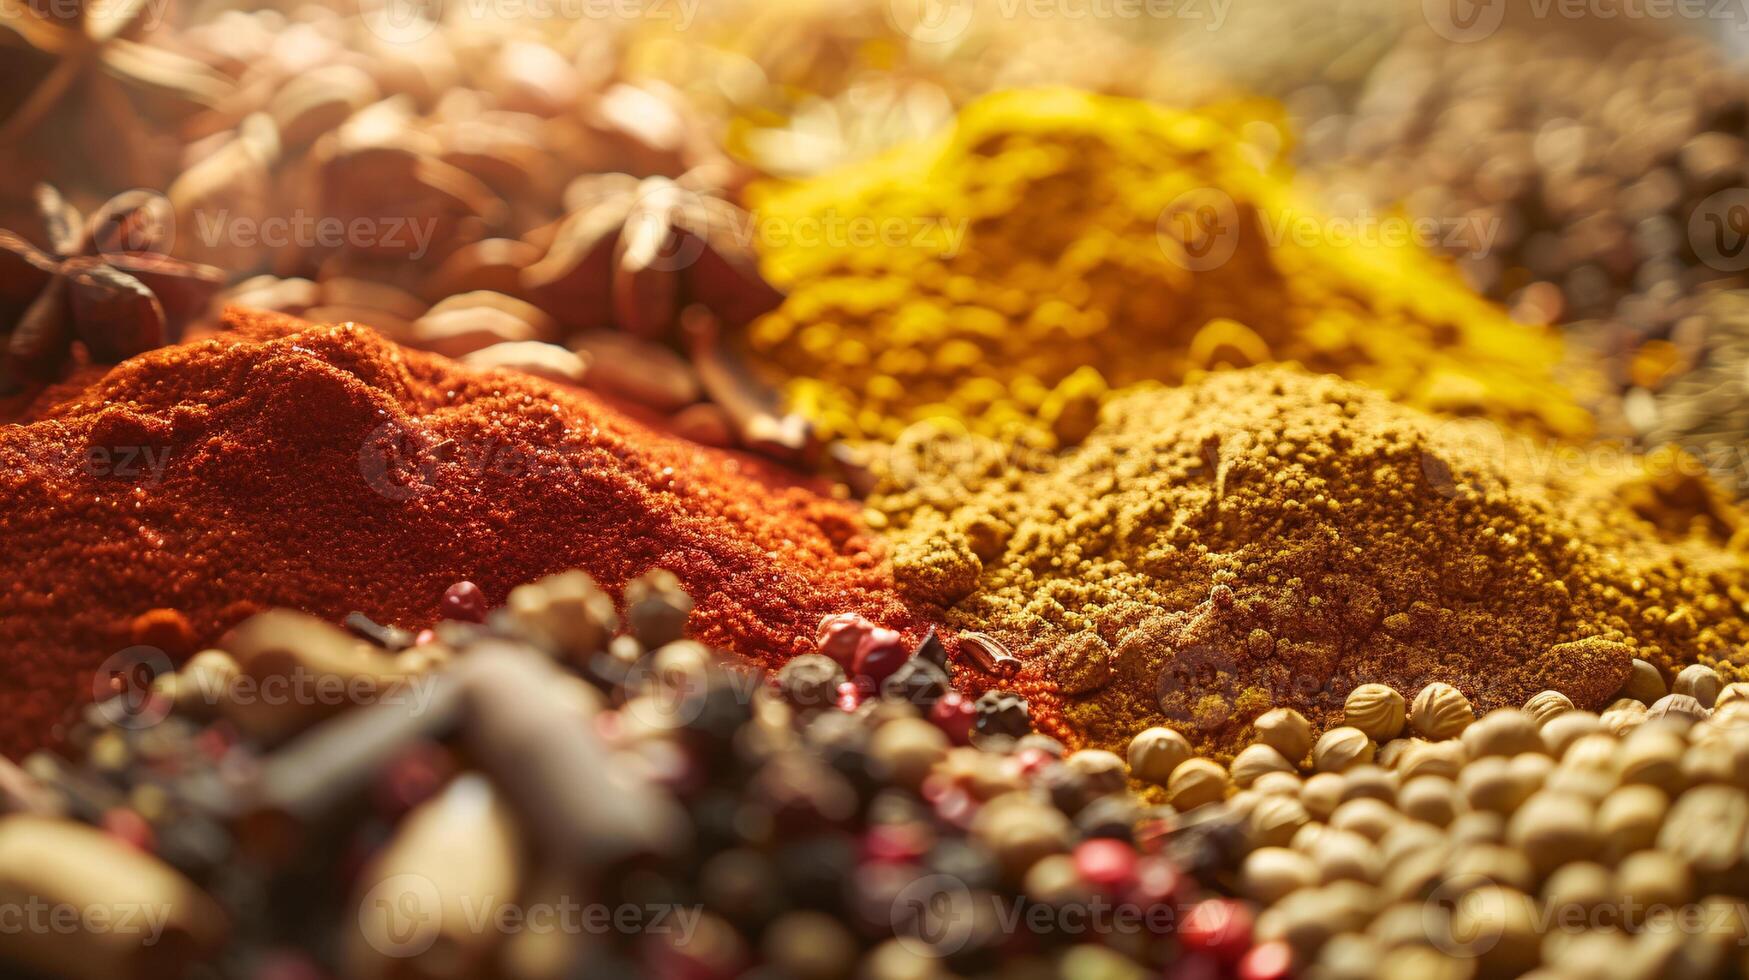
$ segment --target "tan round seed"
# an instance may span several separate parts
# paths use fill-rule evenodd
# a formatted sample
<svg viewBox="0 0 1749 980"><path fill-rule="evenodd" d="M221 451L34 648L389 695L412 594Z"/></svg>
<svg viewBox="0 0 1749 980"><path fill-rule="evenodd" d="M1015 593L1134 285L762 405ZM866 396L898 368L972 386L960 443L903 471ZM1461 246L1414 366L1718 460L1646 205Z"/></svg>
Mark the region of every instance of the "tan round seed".
<svg viewBox="0 0 1749 980"><path fill-rule="evenodd" d="M1384 684L1369 683L1361 685L1351 692L1345 702L1344 715L1345 724L1359 730L1373 740L1383 741L1395 738L1403 729L1406 718L1406 706L1403 696Z"/></svg>
<svg viewBox="0 0 1749 980"><path fill-rule="evenodd" d="M1214 761L1201 757L1188 760L1174 770L1167 784L1167 797L1169 802L1180 811L1186 811L1224 799L1230 787L1230 780L1226 769Z"/></svg>
<svg viewBox="0 0 1749 980"><path fill-rule="evenodd" d="M1311 725L1302 714L1290 708L1274 708L1258 717L1254 723L1259 741L1276 749L1285 758L1296 765L1300 764L1312 747L1313 741Z"/></svg>
<svg viewBox="0 0 1749 980"><path fill-rule="evenodd" d="M1260 776L1272 773L1295 773L1295 768L1280 752L1271 746L1260 742L1248 746L1236 755L1230 767L1232 780L1237 786L1244 788L1252 786Z"/></svg>
<svg viewBox="0 0 1749 980"><path fill-rule="evenodd" d="M1524 706L1524 711L1533 718L1539 727L1555 717L1575 709L1573 702L1562 692L1547 690L1532 696Z"/></svg>
<svg viewBox="0 0 1749 980"><path fill-rule="evenodd" d="M1575 796L1544 791L1531 796L1513 815L1507 829L1507 842L1521 850L1543 874L1569 862L1586 859L1594 852L1596 842L1592 826L1590 801Z"/></svg>
<svg viewBox="0 0 1749 980"><path fill-rule="evenodd" d="M1246 857L1240 871L1240 889L1243 894L1267 907L1275 904L1294 892L1313 886L1316 882L1317 869L1309 858L1285 847L1265 846L1255 850Z"/></svg>
<svg viewBox="0 0 1749 980"><path fill-rule="evenodd" d="M1436 775L1454 780L1468 760L1467 752L1460 741L1450 740L1441 742L1422 742L1406 750L1396 769L1401 779L1406 780L1423 775Z"/></svg>
<svg viewBox="0 0 1749 980"><path fill-rule="evenodd" d="M1376 843L1381 840L1393 826L1401 821L1401 816L1390 806L1376 799L1362 798L1342 803L1331 814L1328 824L1332 829L1350 831L1359 834Z"/></svg>
<svg viewBox="0 0 1749 980"><path fill-rule="evenodd" d="M1181 734L1165 727L1154 727L1142 731L1132 738L1127 750L1127 759L1131 776L1143 782L1163 786L1167 784L1174 770L1194 755L1191 746Z"/></svg>
<svg viewBox="0 0 1749 980"><path fill-rule="evenodd" d="M1416 732L1433 741L1455 738L1474 721L1474 713L1469 701L1460 691L1448 684L1437 682L1427 685L1419 692L1409 710L1408 723Z"/></svg>
<svg viewBox="0 0 1749 980"><path fill-rule="evenodd" d="M1720 709L1733 702L1749 700L1749 683L1741 682L1734 682L1723 687L1716 697L1712 706L1716 709Z"/></svg>
<svg viewBox="0 0 1749 980"><path fill-rule="evenodd" d="M1458 813L1461 807L1456 788L1452 781L1441 776L1425 775L1416 777L1404 783L1398 794L1397 805L1401 812L1413 819L1440 827L1448 826Z"/></svg>
<svg viewBox="0 0 1749 980"><path fill-rule="evenodd" d="M1310 823L1311 818L1304 804L1296 798L1281 796L1264 796L1257 799L1247 815L1248 826L1253 844L1265 846L1285 846L1291 843L1298 832Z"/></svg>
<svg viewBox="0 0 1749 980"><path fill-rule="evenodd" d="M1689 665L1679 672L1673 685L1673 693L1694 697L1702 706L1709 709L1715 706L1718 697L1724 686L1723 680L1715 669L1709 666L1697 663Z"/></svg>
<svg viewBox="0 0 1749 980"><path fill-rule="evenodd" d="M1619 786L1598 804L1595 822L1602 849L1599 856L1605 860L1613 862L1628 854L1652 847L1669 809L1669 797L1662 790L1650 785Z"/></svg>
<svg viewBox="0 0 1749 980"><path fill-rule="evenodd" d="M1262 795L1283 795L1298 798L1303 782L1296 772L1273 772L1261 775L1253 783L1251 788Z"/></svg>
<svg viewBox="0 0 1749 980"><path fill-rule="evenodd" d="M1362 731L1356 728L1344 726L1331 729L1319 738L1312 751L1313 767L1320 772L1342 772L1355 766L1371 762L1374 756L1375 746L1369 737Z"/></svg>
<svg viewBox="0 0 1749 980"><path fill-rule="evenodd" d="M1648 711L1646 719L1648 723L1674 724L1680 728L1685 729L1706 718L1709 713L1699 700L1689 695L1674 693L1657 700Z"/></svg>
<svg viewBox="0 0 1749 980"><path fill-rule="evenodd" d="M1300 799L1314 819L1325 820L1341 802L1341 794L1344 787L1343 776L1335 773L1318 773L1307 779L1301 788Z"/></svg>
<svg viewBox="0 0 1749 980"><path fill-rule="evenodd" d="M1624 736L1644 723L1648 712L1646 704L1636 699L1628 698L1621 698L1609 706L1601 715L1600 722L1604 730L1618 736Z"/></svg>
<svg viewBox="0 0 1749 980"><path fill-rule="evenodd" d="M1644 660L1636 658L1631 661L1629 674L1617 695L1618 699L1632 699L1648 706L1667 694L1668 689L1662 675L1655 666Z"/></svg>
<svg viewBox="0 0 1749 980"><path fill-rule="evenodd" d="M1524 711L1514 708L1502 708L1491 712L1461 732L1461 739L1472 760L1490 756L1511 756L1523 752L1542 751L1544 747L1539 735L1539 729L1534 719Z"/></svg>
<svg viewBox="0 0 1749 980"><path fill-rule="evenodd" d="M1601 731L1602 727L1599 717L1595 713L1587 711L1569 711L1556 716L1544 723L1539 731L1545 750L1556 759L1562 758L1570 745L1581 737Z"/></svg>

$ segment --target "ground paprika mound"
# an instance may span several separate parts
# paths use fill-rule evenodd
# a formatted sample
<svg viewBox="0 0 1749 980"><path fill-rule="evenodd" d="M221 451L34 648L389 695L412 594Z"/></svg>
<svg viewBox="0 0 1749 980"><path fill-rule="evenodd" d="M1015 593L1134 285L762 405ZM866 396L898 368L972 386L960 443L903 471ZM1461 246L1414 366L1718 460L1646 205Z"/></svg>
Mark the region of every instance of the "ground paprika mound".
<svg viewBox="0 0 1749 980"><path fill-rule="evenodd" d="M406 626L432 622L445 587L461 578L475 581L495 603L514 586L554 571L582 567L611 591L653 566L672 569L698 601L690 629L702 640L768 662L809 647L822 614L854 609L901 631L914 627L890 586L890 572L853 506L815 491L748 457L711 450L647 429L585 393L508 372L471 370L438 356L404 350L359 326L313 326L286 318L234 313L231 332L124 362L86 389L50 392L23 424L0 428L0 563L9 573L0 588L0 750L13 755L43 740L71 703L90 696L92 672L104 659L138 642L163 647L174 659L210 642L252 610L282 605L337 619L353 609Z"/></svg>
<svg viewBox="0 0 1749 980"><path fill-rule="evenodd" d="M1695 661L1744 677L1749 589L1737 511L1690 461L1529 442L1479 420L1442 420L1338 379L1275 368L1210 373L1181 388L1144 387L1114 398L1085 442L1069 452L1035 451L944 427L938 441L900 447L888 456L884 490L870 500L890 520L896 578L915 600L945 608L949 624L995 632L1026 659L1021 689L1049 707L1045 721L1076 740L1111 749L1152 724L1180 728L1204 751L1224 756L1244 744L1252 718L1273 705L1296 706L1321 726L1340 717L1344 698L1357 684L1380 681L1410 696L1431 680L1453 683L1481 709L1520 704L1545 688L1563 692L1582 708L1600 709L1619 688L1635 655L1670 670Z"/></svg>

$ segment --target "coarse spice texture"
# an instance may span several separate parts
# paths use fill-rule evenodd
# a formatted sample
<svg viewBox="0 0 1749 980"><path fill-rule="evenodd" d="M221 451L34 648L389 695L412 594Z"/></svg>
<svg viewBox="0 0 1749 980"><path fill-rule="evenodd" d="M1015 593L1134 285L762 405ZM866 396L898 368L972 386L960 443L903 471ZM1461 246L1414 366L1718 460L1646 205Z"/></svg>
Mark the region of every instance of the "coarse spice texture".
<svg viewBox="0 0 1749 980"><path fill-rule="evenodd" d="M771 664L807 648L824 613L858 610L891 629L916 631L893 591L878 541L867 535L855 506L818 493L747 457L710 450L648 429L587 394L509 372L468 369L442 357L404 350L361 326L313 326L279 316L233 314L233 332L125 361L87 389L50 394L28 423L0 428L0 564L10 572L0 591L0 751L13 755L46 738L69 705L91 696L92 671L113 653L140 642L180 659L256 609L285 605L336 620L355 608L381 621L418 627L436 620L444 588L463 578L477 583L495 605L515 586L553 572L581 567L617 596L626 581L656 566L672 570L698 601L689 628L701 640Z"/></svg>
<svg viewBox="0 0 1749 980"><path fill-rule="evenodd" d="M1079 742L1113 749L1152 724L1179 728L1203 751L1225 757L1244 744L1255 716L1277 704L1300 709L1320 728L1339 723L1346 694L1362 682L1384 683L1410 698L1428 681L1448 680L1482 709L1519 704L1545 688L1561 691L1582 708L1601 708L1620 686L1635 655L1669 670L1691 661L1713 664L1732 677L1749 676L1742 647L1749 638L1740 513L1691 467L1520 440L1492 422L1444 419L1398 405L1363 386L1284 368L1209 373L1180 388L1145 386L1113 399L1084 443L1066 453L980 439L949 427L925 452L892 455L872 506L891 523L896 578L913 599L945 610L950 625L988 630L1005 639L1024 660L1021 689L1043 707L1047 723Z"/></svg>
<svg viewBox="0 0 1749 980"><path fill-rule="evenodd" d="M1106 391L1146 380L1176 382L1201 369L1286 361L1368 383L1415 405L1452 414L1477 414L1557 436L1584 435L1591 422L1555 377L1562 354L1552 333L1513 323L1501 309L1469 293L1448 264L1412 243L1405 223L1387 214L1372 227L1332 221L1300 206L1277 157L1280 131L1249 105L1189 114L1138 101L1059 90L995 94L971 105L938 137L799 184L754 187L766 273L789 292L782 307L751 325L747 343L786 388L793 406L835 436L896 440L916 420L945 414L984 434L1035 427L1067 445L1084 435Z"/></svg>

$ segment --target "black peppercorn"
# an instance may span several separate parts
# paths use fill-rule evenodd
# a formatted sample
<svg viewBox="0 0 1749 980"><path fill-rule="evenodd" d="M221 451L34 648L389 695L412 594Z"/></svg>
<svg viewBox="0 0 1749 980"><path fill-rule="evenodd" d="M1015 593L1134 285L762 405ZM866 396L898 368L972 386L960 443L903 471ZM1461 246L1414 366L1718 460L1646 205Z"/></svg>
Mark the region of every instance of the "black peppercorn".
<svg viewBox="0 0 1749 980"><path fill-rule="evenodd" d="M886 699L906 702L921 708L932 706L947 690L948 680L946 673L939 667L929 661L914 657L902 665L881 683L881 696Z"/></svg>
<svg viewBox="0 0 1749 980"><path fill-rule="evenodd" d="M846 673L837 662L822 654L812 653L794 657L780 669L777 676L779 687L786 700L796 707L806 709L825 709L834 704L839 686L846 680Z"/></svg>
<svg viewBox="0 0 1749 980"><path fill-rule="evenodd" d="M1024 698L1010 692L990 691L980 696L975 704L977 715L974 729L979 735L988 736L999 735L1017 739L1032 731L1028 705Z"/></svg>

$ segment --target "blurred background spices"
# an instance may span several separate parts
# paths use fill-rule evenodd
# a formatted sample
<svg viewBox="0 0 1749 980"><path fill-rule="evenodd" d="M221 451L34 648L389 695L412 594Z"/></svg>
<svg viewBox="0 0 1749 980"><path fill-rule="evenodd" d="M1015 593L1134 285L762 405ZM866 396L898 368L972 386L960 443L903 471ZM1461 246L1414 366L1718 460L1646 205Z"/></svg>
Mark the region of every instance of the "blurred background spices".
<svg viewBox="0 0 1749 980"><path fill-rule="evenodd" d="M1555 337L1511 321L1499 309L1469 293L1442 262L1413 246L1332 235L1331 222L1302 207L1279 166L1279 129L1248 105L1193 115L1139 102L1058 90L995 95L965 108L949 133L798 185L752 188L752 201L764 221L792 233L765 248L766 273L790 292L783 305L749 327L746 344L773 380L785 383L792 407L835 437L897 439L917 419L946 414L985 434L1034 425L1068 446L1084 434L1104 390L1146 380L1179 381L1199 370L1285 360L1367 382L1417 406L1457 414L1479 414L1565 437L1588 432L1589 419L1556 374L1561 354Z"/></svg>
<svg viewBox="0 0 1749 980"><path fill-rule="evenodd" d="M1177 726L1200 751L1224 755L1237 750L1253 719L1273 705L1297 708L1320 730L1342 716L1349 689L1366 682L1412 691L1434 676L1458 687L1485 711L1552 688L1586 709L1603 709L1638 656L1669 674L1692 662L1714 665L1734 679L1747 670L1742 515L1693 462L1670 454L1650 458L1525 440L1493 422L1442 419L1395 404L1361 386L1280 368L1205 374L1178 388L1145 387L1113 397L1084 443L1069 452L1026 455L950 428L926 451L899 457L870 503L887 521L899 587L911 598L943 610L948 624L1001 635L1024 661L1017 690L1057 709L1040 723L1074 743L1114 749L1151 724Z"/></svg>
<svg viewBox="0 0 1749 980"><path fill-rule="evenodd" d="M423 625L436 619L447 586L468 579L495 605L515 586L560 568L582 567L615 589L655 565L671 567L701 598L690 625L699 637L766 663L780 662L807 645L821 615L855 609L899 631L915 625L893 592L881 545L862 528L856 509L763 464L656 433L588 395L508 372L479 370L392 346L363 327L317 327L266 315L238 317L232 333L129 361L87 389L70 386L41 400L30 423L0 429L0 562L14 573L0 588L0 643L10 651L0 671L9 694L0 752L15 753L52 737L54 724L74 701L90 698L92 670L111 655L143 643L179 660L254 610L281 603L336 621L355 608L380 621Z"/></svg>

